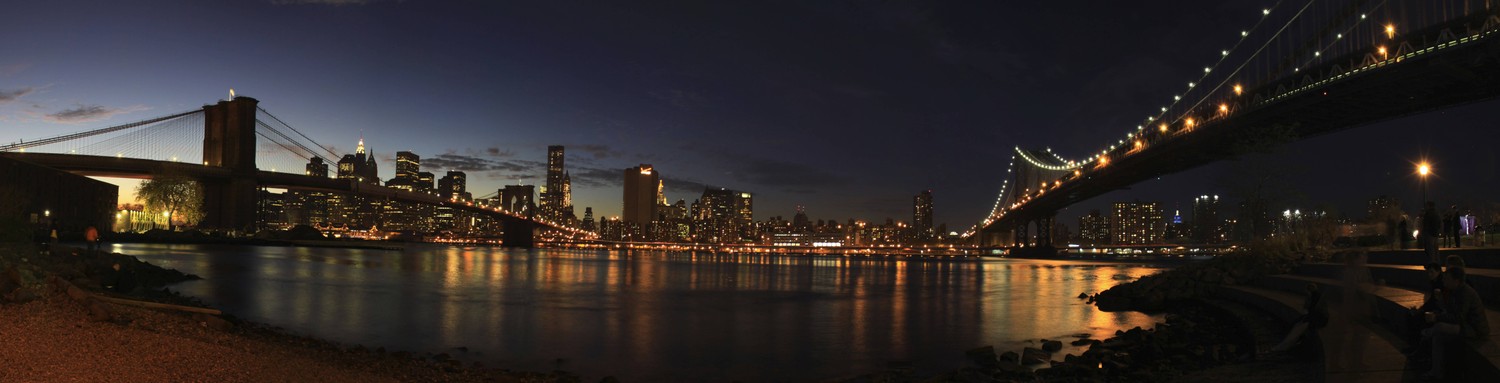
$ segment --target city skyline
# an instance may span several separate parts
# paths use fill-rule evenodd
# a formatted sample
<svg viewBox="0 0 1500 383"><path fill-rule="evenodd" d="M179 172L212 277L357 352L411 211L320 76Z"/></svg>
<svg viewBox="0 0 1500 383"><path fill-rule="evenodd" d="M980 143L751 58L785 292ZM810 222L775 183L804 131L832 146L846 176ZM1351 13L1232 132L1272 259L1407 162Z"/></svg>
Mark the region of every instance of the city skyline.
<svg viewBox="0 0 1500 383"><path fill-rule="evenodd" d="M420 152L433 171L465 170L475 190L495 190L521 177L538 186L548 144L574 148L574 205L595 207L596 216L618 216L618 170L646 162L677 178L663 180L673 201L713 187L755 191L764 215L792 216L794 206L811 206L821 217L906 218L912 191L933 189L937 197L934 221L957 229L981 220L999 188L1008 150L1011 146L1050 147L1070 158L1082 158L1181 87L1170 79L1188 78L1258 16L1261 4L1098 4L1079 10L1063 5L840 5L784 3L639 7L623 13L618 5L357 2L342 6L293 1L151 7L107 3L73 7L18 3L0 30L33 38L0 42L13 55L0 64L0 133L13 141L105 126L192 108L236 90L256 98L322 143L350 153L356 138L366 137L380 162L393 162L396 151ZM1477 191L1497 187L1496 158L1465 138L1484 132L1486 111L1496 104L1489 100L1416 119L1402 119L1291 144L1271 160L1297 165L1286 183L1302 185L1308 204L1328 202L1352 213L1361 202L1335 196L1387 194L1416 206L1410 163L1431 155L1438 175L1430 184L1434 196L1453 203L1483 202ZM1185 201L1204 193L1234 198L1218 179L1235 164L1219 162L1080 203L1061 213L1064 222L1116 200L1143 199ZM1008 38L1045 30L1080 11L1100 21L1026 41ZM285 28L220 28L239 24L230 15L285 21ZM217 48L185 58L162 41ZM631 34L610 33L641 23L663 28ZM1201 17L1177 19L1168 10L1190 10ZM759 47L765 56L746 57L742 46ZM379 169L382 180L394 175L389 163ZM774 31L753 20L779 20ZM237 47L252 47L256 55L237 54ZM780 19L783 13L823 16ZM690 56L672 47L693 48Z"/></svg>

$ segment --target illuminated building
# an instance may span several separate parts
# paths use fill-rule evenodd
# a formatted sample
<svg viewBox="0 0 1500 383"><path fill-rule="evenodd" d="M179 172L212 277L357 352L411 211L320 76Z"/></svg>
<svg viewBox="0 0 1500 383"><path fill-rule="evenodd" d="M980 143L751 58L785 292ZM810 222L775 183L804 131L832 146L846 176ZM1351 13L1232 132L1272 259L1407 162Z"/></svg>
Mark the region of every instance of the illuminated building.
<svg viewBox="0 0 1500 383"><path fill-rule="evenodd" d="M1209 244L1222 242L1223 238L1219 215L1219 195L1203 195L1194 199L1191 222L1193 239L1195 243Z"/></svg>
<svg viewBox="0 0 1500 383"><path fill-rule="evenodd" d="M913 225L912 229L915 239L923 241L934 239L933 222L933 199L932 190L928 189L921 192L914 197L914 202Z"/></svg>
<svg viewBox="0 0 1500 383"><path fill-rule="evenodd" d="M1164 229L1164 224L1158 202L1135 202L1117 202L1113 204L1113 213L1110 219L1110 232L1113 244L1154 244L1161 243Z"/></svg>
<svg viewBox="0 0 1500 383"><path fill-rule="evenodd" d="M416 181L414 185L414 190L420 192L425 192L431 194L435 193L435 175L430 172L419 172L416 177Z"/></svg>
<svg viewBox="0 0 1500 383"><path fill-rule="evenodd" d="M586 206L583 221L582 219L581 229L587 231L596 231L592 208Z"/></svg>
<svg viewBox="0 0 1500 383"><path fill-rule="evenodd" d="M644 227L657 218L657 206L656 202L657 188L660 183L660 175L650 164L642 164L636 167L628 168L623 170L624 182L622 222Z"/></svg>
<svg viewBox="0 0 1500 383"><path fill-rule="evenodd" d="M1079 222L1079 235L1080 241L1086 244L1107 244L1111 238L1109 234L1109 221L1098 209L1094 209L1087 215L1080 217Z"/></svg>
<svg viewBox="0 0 1500 383"><path fill-rule="evenodd" d="M448 171L446 176L438 180L438 190L439 196L445 199L460 201L472 201L472 195L466 191L466 174L461 171Z"/></svg>
<svg viewBox="0 0 1500 383"><path fill-rule="evenodd" d="M753 223L753 197L750 193L720 188L706 188L700 198L695 204L695 211L692 213L695 239L702 242L719 243L734 243L756 238Z"/></svg>
<svg viewBox="0 0 1500 383"><path fill-rule="evenodd" d="M396 155L396 166L395 179L415 179L420 169L420 157L412 152L406 151L399 151Z"/></svg>
<svg viewBox="0 0 1500 383"><path fill-rule="evenodd" d="M544 219L570 226L576 221L571 202L571 177L565 169L565 154L564 147L559 145L548 146L547 159L547 171L546 180L541 190L540 201L538 205L539 215Z"/></svg>

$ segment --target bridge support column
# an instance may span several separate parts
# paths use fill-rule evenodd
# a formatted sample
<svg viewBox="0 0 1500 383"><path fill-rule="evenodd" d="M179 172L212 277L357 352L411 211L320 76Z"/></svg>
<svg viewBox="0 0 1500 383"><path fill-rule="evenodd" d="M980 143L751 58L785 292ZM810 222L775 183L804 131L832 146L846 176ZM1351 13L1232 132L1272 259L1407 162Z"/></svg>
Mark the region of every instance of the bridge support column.
<svg viewBox="0 0 1500 383"><path fill-rule="evenodd" d="M231 176L227 179L201 180L204 187L204 216L199 226L204 228L220 230L251 230L255 226L256 214L256 122L257 100L247 97L237 97L233 99L204 107L205 126L203 152L204 165L231 169Z"/></svg>
<svg viewBox="0 0 1500 383"><path fill-rule="evenodd" d="M507 247L530 248L535 247L534 237L537 229L537 225L533 220L511 219L502 219L503 229L502 246Z"/></svg>
<svg viewBox="0 0 1500 383"><path fill-rule="evenodd" d="M1029 239L1028 228L1029 230L1029 223L1023 222L1014 229L1014 238L1013 243L1019 247L1024 247L1028 245Z"/></svg>
<svg viewBox="0 0 1500 383"><path fill-rule="evenodd" d="M1052 236L1055 229L1055 213L1053 214L1049 214L1037 219L1036 223L1037 227L1037 238L1036 245L1039 247L1049 247L1053 246Z"/></svg>

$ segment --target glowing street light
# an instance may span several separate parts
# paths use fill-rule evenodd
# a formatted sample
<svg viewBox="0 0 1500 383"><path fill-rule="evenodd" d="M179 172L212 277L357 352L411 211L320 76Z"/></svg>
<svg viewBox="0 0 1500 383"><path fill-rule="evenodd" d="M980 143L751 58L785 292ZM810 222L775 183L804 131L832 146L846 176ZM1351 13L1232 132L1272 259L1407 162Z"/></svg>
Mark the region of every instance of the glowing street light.
<svg viewBox="0 0 1500 383"><path fill-rule="evenodd" d="M1379 46L1377 52L1382 55L1382 59L1384 59L1388 58L1388 53L1387 49L1383 46Z"/></svg>
<svg viewBox="0 0 1500 383"><path fill-rule="evenodd" d="M1387 24L1385 27L1385 32L1388 36L1388 38L1394 38L1395 30L1396 32L1394 25L1392 24Z"/></svg>
<svg viewBox="0 0 1500 383"><path fill-rule="evenodd" d="M1416 170L1419 176L1422 190L1422 203L1426 204L1427 198L1427 185L1426 180L1428 175L1431 174L1431 165L1424 160L1418 164Z"/></svg>
<svg viewBox="0 0 1500 383"><path fill-rule="evenodd" d="M1241 85L1237 84L1233 86L1233 90L1236 95L1241 95L1243 91L1243 87Z"/></svg>

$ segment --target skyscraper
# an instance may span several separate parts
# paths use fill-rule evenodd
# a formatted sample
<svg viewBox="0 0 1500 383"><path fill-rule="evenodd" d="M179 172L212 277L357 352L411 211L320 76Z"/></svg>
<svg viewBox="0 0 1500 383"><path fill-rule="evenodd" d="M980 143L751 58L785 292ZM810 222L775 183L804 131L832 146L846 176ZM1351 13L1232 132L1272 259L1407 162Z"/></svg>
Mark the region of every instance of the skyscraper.
<svg viewBox="0 0 1500 383"><path fill-rule="evenodd" d="M656 190L660 180L660 176L650 164L642 164L636 167L624 169L623 211L622 218L624 222L644 227L657 218Z"/></svg>
<svg viewBox="0 0 1500 383"><path fill-rule="evenodd" d="M396 167L395 178L400 179L408 179L415 180L420 170L420 157L412 152L406 151L398 151L396 157Z"/></svg>
<svg viewBox="0 0 1500 383"><path fill-rule="evenodd" d="M566 203L565 199L570 199L570 186L565 186L565 182L569 178L565 171L565 156L564 147L559 145L548 146L547 155L547 168L546 179L541 192L539 207L540 216L544 219L560 223L563 213L563 209Z"/></svg>
<svg viewBox="0 0 1500 383"><path fill-rule="evenodd" d="M934 237L933 224L932 219L933 209L932 190L928 189L921 192L914 197L914 206L913 227L914 237L919 240L929 240Z"/></svg>
<svg viewBox="0 0 1500 383"><path fill-rule="evenodd" d="M720 188L706 188L695 206L699 210L692 214L695 219L694 225L699 241L722 243L734 243L753 236L753 201L750 193Z"/></svg>
<svg viewBox="0 0 1500 383"><path fill-rule="evenodd" d="M471 195L466 192L466 174L461 171L448 171L446 176L440 179L438 189L439 194L441 198L463 201L467 201L471 199Z"/></svg>
<svg viewBox="0 0 1500 383"><path fill-rule="evenodd" d="M1080 217L1079 228L1079 235L1082 242L1090 244L1104 244L1108 243L1111 237L1108 230L1109 224L1108 220L1104 217L1098 209L1094 209L1087 215Z"/></svg>
<svg viewBox="0 0 1500 383"><path fill-rule="evenodd" d="M582 222L581 229L587 231L595 231L596 227L591 206L585 208L584 216Z"/></svg>
<svg viewBox="0 0 1500 383"><path fill-rule="evenodd" d="M1161 242L1165 226L1159 204L1155 202L1136 202L1117 202L1113 204L1114 211L1110 219L1110 232L1114 244L1156 244Z"/></svg>
<svg viewBox="0 0 1500 383"><path fill-rule="evenodd" d="M305 175L320 177L328 177L329 169L328 164L324 162L322 158L318 157L312 157L306 167Z"/></svg>
<svg viewBox="0 0 1500 383"><path fill-rule="evenodd" d="M1191 221L1191 231L1195 242L1207 244L1220 242L1223 237L1218 210L1219 206L1219 196L1203 195L1194 199Z"/></svg>

